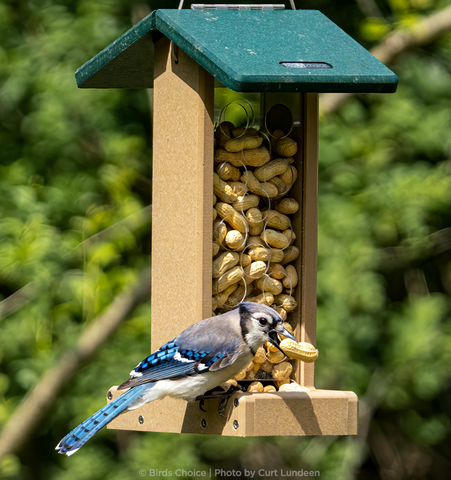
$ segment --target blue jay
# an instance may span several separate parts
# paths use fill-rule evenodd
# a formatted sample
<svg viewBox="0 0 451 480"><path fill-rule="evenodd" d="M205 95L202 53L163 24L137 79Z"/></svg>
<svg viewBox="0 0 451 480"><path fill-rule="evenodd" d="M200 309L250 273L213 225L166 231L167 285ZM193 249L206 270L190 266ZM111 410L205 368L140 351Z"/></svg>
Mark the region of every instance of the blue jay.
<svg viewBox="0 0 451 480"><path fill-rule="evenodd" d="M225 382L239 373L250 363L258 348L268 341L279 348L278 333L297 341L284 327L282 319L276 311L269 307L258 303L242 302L237 309L201 321L187 328L180 335L140 362L135 369L130 372L130 378L119 386L118 390L128 390L98 411L62 439L55 449L61 454L72 455L96 433L120 414L128 410L134 410L149 402L169 396L190 401Z"/></svg>

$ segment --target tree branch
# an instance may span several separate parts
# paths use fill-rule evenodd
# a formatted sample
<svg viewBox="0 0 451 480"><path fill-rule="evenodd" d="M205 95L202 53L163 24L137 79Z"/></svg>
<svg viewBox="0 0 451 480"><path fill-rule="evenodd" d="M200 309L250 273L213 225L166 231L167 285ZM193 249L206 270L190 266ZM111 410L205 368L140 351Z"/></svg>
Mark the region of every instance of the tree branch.
<svg viewBox="0 0 451 480"><path fill-rule="evenodd" d="M80 247L86 245L90 245L97 241L101 241L105 242L114 240L118 236L117 232L125 228L130 232L134 232L147 224L151 224L152 205L149 205L141 210L121 220L101 231L91 236L80 243L61 258L64 258L71 254ZM35 282L32 281L0 302L0 321L16 311L34 299L38 293Z"/></svg>
<svg viewBox="0 0 451 480"><path fill-rule="evenodd" d="M28 303L35 298L37 294L35 282L32 281L0 302L0 320L15 312L17 310Z"/></svg>
<svg viewBox="0 0 451 480"><path fill-rule="evenodd" d="M451 5L427 17L408 28L404 27L395 30L381 41L377 46L369 51L384 64L390 64L400 54L410 49L427 45L437 40L442 35L451 31ZM324 114L328 114L332 113L346 100L354 94L347 93L336 93L321 96L320 101L320 111Z"/></svg>
<svg viewBox="0 0 451 480"><path fill-rule="evenodd" d="M370 427L375 413L384 400L391 381L390 376L383 369L379 368L373 372L365 394L359 399L359 424L358 435L348 437L346 441L346 448L341 467L339 478L348 478L353 480L358 477L358 470L365 461L368 454L366 447L370 431Z"/></svg>
<svg viewBox="0 0 451 480"><path fill-rule="evenodd" d="M141 276L137 285L131 293L123 292L117 296L104 313L97 318L94 322L81 336L76 347L64 354L58 364L46 371L39 382L33 390L27 394L13 415L0 434L0 459L6 455L18 451L31 436L54 403L60 392L80 366L96 353L98 349L102 346L115 331L121 323L131 315L138 306L149 299L151 286L150 275L150 267Z"/></svg>
<svg viewBox="0 0 451 480"><path fill-rule="evenodd" d="M433 259L441 255L451 252L451 227L447 227L431 234L424 238L424 241L420 243L420 247L402 246L387 247L382 250L382 257L378 269L387 271L396 270L405 270L419 267L424 263Z"/></svg>
<svg viewBox="0 0 451 480"><path fill-rule="evenodd" d="M65 254L63 258L84 245L89 245L95 242L100 241L105 242L114 240L118 236L116 232L126 228L130 232L134 232L146 224L151 224L152 209L152 205L149 205L141 210L121 220L101 231L92 235L80 243L69 252Z"/></svg>
<svg viewBox="0 0 451 480"><path fill-rule="evenodd" d="M356 0L356 2L359 8L362 12L362 13L368 17L375 17L384 18L382 13L374 0Z"/></svg>

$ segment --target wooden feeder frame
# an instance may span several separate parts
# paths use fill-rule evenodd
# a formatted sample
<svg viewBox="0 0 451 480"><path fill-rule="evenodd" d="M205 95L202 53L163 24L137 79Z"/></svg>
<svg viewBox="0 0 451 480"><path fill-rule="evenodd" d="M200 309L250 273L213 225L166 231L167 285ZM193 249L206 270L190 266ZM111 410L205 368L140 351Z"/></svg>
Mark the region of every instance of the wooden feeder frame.
<svg viewBox="0 0 451 480"><path fill-rule="evenodd" d="M212 278L213 182L214 160L214 98L215 78L200 63L196 53L189 55L181 48L187 47L183 40L164 31L165 37L157 32L158 21L155 11L78 71L77 78L80 88L104 87L137 88L153 86L153 115L152 294L151 352L194 323L211 316ZM240 436L295 435L357 435L358 399L355 393L346 391L316 390L314 386L314 364L296 361L292 378L309 390L304 392L238 393L229 400L224 418L218 414L219 399L206 400L202 411L198 402L186 402L169 398L147 404L136 410L122 414L108 425L113 429ZM293 229L297 236L296 243L302 253L294 263L299 276L299 283L294 295L299 307L290 316L297 326L294 333L298 340L316 345L317 202L318 166L318 91L333 91L324 81L315 87L315 93L308 91L309 86L301 88L300 123L290 135L300 147L295 157L298 178L289 195L298 201L301 208L292 218ZM109 392L109 401L118 394L114 386ZM385 91L394 91L396 84L392 78L392 84ZM154 77L150 79L148 67L153 65ZM223 81L223 73L214 72L216 77ZM367 91L384 91L380 86ZM341 85L337 91L347 91L345 86Z"/></svg>

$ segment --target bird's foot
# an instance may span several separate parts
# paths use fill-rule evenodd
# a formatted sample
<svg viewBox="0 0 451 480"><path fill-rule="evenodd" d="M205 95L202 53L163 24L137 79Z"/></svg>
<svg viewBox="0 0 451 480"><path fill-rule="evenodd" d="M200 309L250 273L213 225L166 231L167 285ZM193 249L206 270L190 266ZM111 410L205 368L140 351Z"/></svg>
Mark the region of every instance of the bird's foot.
<svg viewBox="0 0 451 480"><path fill-rule="evenodd" d="M225 390L216 388L204 393L196 398L199 402L199 406L202 411L207 412L204 408L204 403L206 399L221 399L218 409L218 413L223 417L225 417L225 412L228 400L232 397L235 393L245 391L240 385L231 385L229 389Z"/></svg>

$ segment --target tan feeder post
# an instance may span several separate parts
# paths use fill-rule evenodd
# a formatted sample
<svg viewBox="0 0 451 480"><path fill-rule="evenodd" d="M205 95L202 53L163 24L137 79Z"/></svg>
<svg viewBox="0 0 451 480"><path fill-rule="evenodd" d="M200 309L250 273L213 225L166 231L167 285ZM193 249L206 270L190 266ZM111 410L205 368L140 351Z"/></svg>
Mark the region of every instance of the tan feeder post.
<svg viewBox="0 0 451 480"><path fill-rule="evenodd" d="M274 130L281 127L298 145L297 153L289 159L299 174L289 193L301 206L289 219L300 254L292 263L298 274L299 284L291 291L298 306L287 314L298 340L315 345L316 323L317 184L318 180L318 94L331 92L390 93L396 90L398 79L394 74L320 12L312 10L284 10L283 4L231 10L197 5L190 9L154 11L77 71L76 77L79 88L153 88L153 142L152 309L151 346L152 352L191 325L212 315L213 174L215 167L214 129L220 120L228 120L232 113L242 110L248 128L252 120L267 136L262 135L264 148L274 150ZM238 393L228 401L224 418L218 414L219 399L205 400L203 412L198 401L189 403L167 398L119 416L109 426L114 429L244 436L273 435L352 435L357 433L358 400L355 393L314 389L314 364L295 360L291 378L304 387L303 391ZM250 166L240 168L241 174L255 170ZM268 193L265 188L259 203L265 203ZM246 152L233 153L244 160ZM109 392L117 396L114 386ZM279 421L273 422L275 411Z"/></svg>

